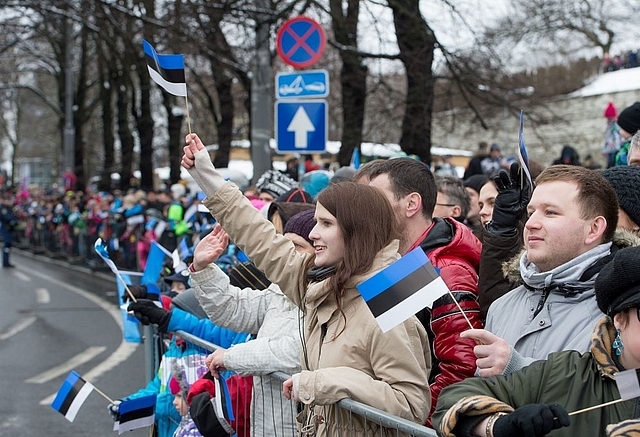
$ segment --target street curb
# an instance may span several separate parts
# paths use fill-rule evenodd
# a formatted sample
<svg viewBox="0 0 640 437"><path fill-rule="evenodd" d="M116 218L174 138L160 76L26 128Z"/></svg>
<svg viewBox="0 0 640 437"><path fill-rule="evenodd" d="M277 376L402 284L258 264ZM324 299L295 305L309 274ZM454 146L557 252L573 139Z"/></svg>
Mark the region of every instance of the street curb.
<svg viewBox="0 0 640 437"><path fill-rule="evenodd" d="M13 247L12 252L21 256L52 264L67 268L71 270L87 274L104 280L113 282L115 285L116 281L114 275L95 271L87 267L76 265L60 259L55 259L39 254L34 253L26 250Z"/></svg>

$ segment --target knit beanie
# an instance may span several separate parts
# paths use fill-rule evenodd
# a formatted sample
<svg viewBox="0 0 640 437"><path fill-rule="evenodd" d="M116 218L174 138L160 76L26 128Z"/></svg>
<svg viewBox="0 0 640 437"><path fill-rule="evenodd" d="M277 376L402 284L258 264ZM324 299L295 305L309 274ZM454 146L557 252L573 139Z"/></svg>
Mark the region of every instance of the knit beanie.
<svg viewBox="0 0 640 437"><path fill-rule="evenodd" d="M260 177L256 183L256 186L260 192L266 192L272 195L274 199L285 193L298 185L293 179L281 172L276 170L268 170Z"/></svg>
<svg viewBox="0 0 640 437"><path fill-rule="evenodd" d="M479 194L480 190L485 183L489 180L487 176L482 174L477 174L469 177L462 182L465 188L467 187L472 189Z"/></svg>
<svg viewBox="0 0 640 437"><path fill-rule="evenodd" d="M188 381L184 371L181 365L176 359L171 362L171 378L169 381L169 387L171 394L175 395L180 393L186 401L187 395L189 389L189 385Z"/></svg>
<svg viewBox="0 0 640 437"><path fill-rule="evenodd" d="M285 224L283 233L294 233L304 238L308 242L313 246L313 241L308 237L316 222L314 217L315 213L315 209L311 209L299 213L290 218Z"/></svg>
<svg viewBox="0 0 640 437"><path fill-rule="evenodd" d="M635 224L640 226L640 167L634 166L628 166L616 166L602 171L602 175L610 184L616 193L620 207L629 217Z"/></svg>
<svg viewBox="0 0 640 437"><path fill-rule="evenodd" d="M627 247L617 251L611 260L601 270L595 281L595 291L597 304L601 311L612 317L617 313L629 308L640 305L640 265L638 261L640 258L640 247Z"/></svg>
<svg viewBox="0 0 640 437"><path fill-rule="evenodd" d="M640 102L637 102L632 105L624 109L619 115L617 121L618 126L627 132L632 135L636 133L640 128Z"/></svg>
<svg viewBox="0 0 640 437"><path fill-rule="evenodd" d="M604 117L608 119L612 119L615 120L618 115L617 110L613 102L609 102L604 112Z"/></svg>

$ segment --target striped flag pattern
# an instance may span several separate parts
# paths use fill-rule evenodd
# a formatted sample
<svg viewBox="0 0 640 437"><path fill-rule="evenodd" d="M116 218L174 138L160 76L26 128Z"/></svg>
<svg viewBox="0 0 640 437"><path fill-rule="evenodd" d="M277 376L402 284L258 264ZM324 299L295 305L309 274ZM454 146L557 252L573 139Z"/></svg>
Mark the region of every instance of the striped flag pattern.
<svg viewBox="0 0 640 437"><path fill-rule="evenodd" d="M72 371L65 380L59 390L51 406L55 410L61 413L68 421L73 422L79 410L89 395L94 389L93 384L86 382L76 371Z"/></svg>
<svg viewBox="0 0 640 437"><path fill-rule="evenodd" d="M114 430L117 430L119 435L125 432L144 427L148 427L154 424L155 417L156 394L122 401L119 407L118 419L114 425Z"/></svg>
<svg viewBox="0 0 640 437"><path fill-rule="evenodd" d="M448 293L448 289L444 282L430 262L422 249L418 247L365 281L357 285L358 290L370 309L383 332L387 332L419 311L426 307L432 307L435 300Z"/></svg>
<svg viewBox="0 0 640 437"><path fill-rule="evenodd" d="M525 143L524 138L524 112L522 109L520 112L519 129L519 145L517 154L519 163L521 168L522 168L529 183L529 187L533 187L533 183L529 169L529 163L528 154Z"/></svg>
<svg viewBox="0 0 640 437"><path fill-rule="evenodd" d="M187 91L185 73L184 56L180 54L161 55L157 53L152 45L145 40L143 43L143 48L149 72L151 79L168 92L177 96L187 96Z"/></svg>

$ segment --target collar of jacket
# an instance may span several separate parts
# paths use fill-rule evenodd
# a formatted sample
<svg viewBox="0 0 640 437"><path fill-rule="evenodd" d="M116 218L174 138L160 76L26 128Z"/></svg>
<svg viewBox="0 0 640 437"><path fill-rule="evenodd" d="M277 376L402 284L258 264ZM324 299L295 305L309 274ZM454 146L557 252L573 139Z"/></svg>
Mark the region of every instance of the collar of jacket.
<svg viewBox="0 0 640 437"><path fill-rule="evenodd" d="M445 246L451 243L455 234L455 226L445 219L434 217L433 220L434 224L424 240L420 243L420 247L427 253L432 250L439 247Z"/></svg>
<svg viewBox="0 0 640 437"><path fill-rule="evenodd" d="M401 256L398 254L399 244L399 240L393 240L390 244L378 252L370 268L365 274L355 275L348 280L345 285L345 293L343 297L342 307L345 308L347 303L360 295L356 290L356 285L362 282L372 276L380 270L394 262ZM317 308L320 313L320 306L323 306L332 313L336 306L335 298L327 299L331 292L328 278L321 281L309 284L305 297L305 306L312 309ZM324 306L325 300L328 305ZM331 309L325 307L327 306L331 307Z"/></svg>
<svg viewBox="0 0 640 437"><path fill-rule="evenodd" d="M614 252L621 248L628 247L633 247L640 246L640 236L632 232L621 229L617 229L614 235L611 251ZM502 264L502 270L505 277L511 282L515 284L523 284L520 274L519 265L521 256L527 251L524 247L517 255ZM593 268L597 268L597 272L593 272L592 276L599 271L605 265L598 263L585 271L585 275ZM609 257L604 257L603 260L609 260Z"/></svg>
<svg viewBox="0 0 640 437"><path fill-rule="evenodd" d="M615 379L614 375L620 371L611 355L613 342L616 335L616 330L612 320L607 315L598 321L595 326L592 334L590 351L603 378Z"/></svg>

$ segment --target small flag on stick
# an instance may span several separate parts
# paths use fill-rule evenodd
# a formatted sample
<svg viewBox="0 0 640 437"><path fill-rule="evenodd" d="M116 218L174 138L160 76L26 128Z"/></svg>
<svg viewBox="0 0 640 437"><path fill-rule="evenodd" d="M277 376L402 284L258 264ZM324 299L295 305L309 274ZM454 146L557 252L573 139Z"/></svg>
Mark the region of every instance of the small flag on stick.
<svg viewBox="0 0 640 437"><path fill-rule="evenodd" d="M520 112L519 135L519 145L517 154L520 166L522 169L529 183L529 187L533 187L531 175L529 169L529 163L528 154L525 143L524 138L524 112L522 109ZM521 181L521 187L522 183L525 181Z"/></svg>
<svg viewBox="0 0 640 437"><path fill-rule="evenodd" d="M63 383L58 392L51 406L55 410L61 413L68 421L73 422L80 408L94 388L93 384L86 382L76 371L72 371Z"/></svg>
<svg viewBox="0 0 640 437"><path fill-rule="evenodd" d="M145 40L143 43L143 47L150 76L156 83L168 92L177 96L187 96L187 91L185 73L184 55L180 54L161 55L157 53L152 45Z"/></svg>
<svg viewBox="0 0 640 437"><path fill-rule="evenodd" d="M624 400L634 399L635 398L640 397L640 369L632 369L617 373L615 376L615 380L620 393L621 398Z"/></svg>
<svg viewBox="0 0 640 437"><path fill-rule="evenodd" d="M448 288L428 259L422 248L418 247L362 283L357 285L358 290L366 302L383 332L387 332L419 311L426 307L432 307L435 300L448 293Z"/></svg>
<svg viewBox="0 0 640 437"><path fill-rule="evenodd" d="M119 407L118 419L117 419L113 429L118 431L119 435L125 432L140 428L152 426L155 421L155 416L156 394L122 401Z"/></svg>
<svg viewBox="0 0 640 437"><path fill-rule="evenodd" d="M571 416L579 414L623 402L632 399L640 397L640 369L632 369L616 373L615 375L615 379L621 398L608 402L571 412L567 415Z"/></svg>
<svg viewBox="0 0 640 437"><path fill-rule="evenodd" d="M137 300L128 287L129 284L125 281L117 267L113 261L111 260L107 250L103 243L101 238L98 238L94 244L94 249L98 255L102 258L119 280L124 287L129 296L133 302L137 302Z"/></svg>

